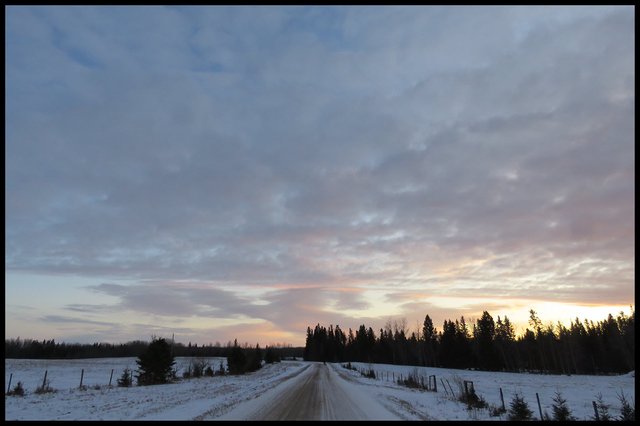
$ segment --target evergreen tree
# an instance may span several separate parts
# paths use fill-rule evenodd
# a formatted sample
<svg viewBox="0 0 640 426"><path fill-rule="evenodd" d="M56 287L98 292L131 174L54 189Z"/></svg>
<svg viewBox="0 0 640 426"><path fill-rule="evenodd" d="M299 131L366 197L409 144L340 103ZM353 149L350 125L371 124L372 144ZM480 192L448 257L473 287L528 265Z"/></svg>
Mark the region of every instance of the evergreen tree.
<svg viewBox="0 0 640 426"><path fill-rule="evenodd" d="M227 358L227 367L230 374L243 374L245 371L245 367L247 363L247 360L243 350L238 346L236 339L232 348Z"/></svg>
<svg viewBox="0 0 640 426"><path fill-rule="evenodd" d="M266 364L275 363L276 363L281 361L280 357L275 350L271 347L267 347L264 359Z"/></svg>
<svg viewBox="0 0 640 426"><path fill-rule="evenodd" d="M422 336L425 349L425 357L427 366L435 367L437 365L436 358L436 346L437 332L432 320L427 314L423 323Z"/></svg>
<svg viewBox="0 0 640 426"><path fill-rule="evenodd" d="M635 313L625 316L622 312L615 320L612 316L595 324L590 321L581 322L576 318L568 328L559 323L556 328L551 324L544 326L534 310L530 310L530 328L516 338L513 326L507 317L499 318L496 323L486 310L475 324L471 335L463 316L457 321L445 320L442 332L437 331L427 314L419 332L408 333L405 320L399 322L388 320L384 327L379 330L379 337L375 336L373 329L362 324L355 331L350 328L346 335L336 326L325 327L317 324L314 329L308 327L304 354L305 360L318 361L348 361L375 362L408 365L424 365L453 368L465 368L478 367L485 370L530 371L570 374L627 373L635 368L634 350L635 344L634 327ZM34 342L35 351L44 346L45 342ZM10 348L15 352L14 345Z"/></svg>
<svg viewBox="0 0 640 426"><path fill-rule="evenodd" d="M559 391L556 391L555 395L553 399L554 402L552 406L553 414L553 421L574 421L577 419L572 416L570 410L567 405L565 400Z"/></svg>
<svg viewBox="0 0 640 426"><path fill-rule="evenodd" d="M456 343L456 325L450 320L445 320L443 324L443 330L440 339L440 348L439 359L442 367L449 368L453 368L457 367L456 362L456 350L457 352Z"/></svg>
<svg viewBox="0 0 640 426"><path fill-rule="evenodd" d="M118 386L121 387L128 387L132 386L132 372L129 368L125 368L122 374L118 380L117 381Z"/></svg>
<svg viewBox="0 0 640 426"><path fill-rule="evenodd" d="M528 405L522 396L516 393L510 404L510 407L508 411L508 420L512 421L525 420L532 420L533 412L529 409Z"/></svg>
<svg viewBox="0 0 640 426"><path fill-rule="evenodd" d="M599 393L596 398L596 404L598 415L599 422L600 421L609 421L613 420L609 412L610 405L606 404L605 404L601 393Z"/></svg>
<svg viewBox="0 0 640 426"><path fill-rule="evenodd" d="M256 346L249 356L249 357L245 371L250 372L259 370L262 366L262 351L258 343Z"/></svg>
<svg viewBox="0 0 640 426"><path fill-rule="evenodd" d="M635 421L635 408L630 405L625 396L623 391L622 393L617 395L621 403L621 414L619 418L620 421Z"/></svg>
<svg viewBox="0 0 640 426"><path fill-rule="evenodd" d="M173 373L172 368L175 363L174 357L172 354L171 347L164 338L153 338L146 351L140 356L136 362L138 365L138 371L137 380L139 385L150 385L167 383L171 380Z"/></svg>
<svg viewBox="0 0 640 426"><path fill-rule="evenodd" d="M496 322L495 337L495 346L501 360L501 366L508 371L517 371L516 359L517 359L514 343L515 343L515 331L507 316L505 316L503 322L499 315Z"/></svg>
<svg viewBox="0 0 640 426"><path fill-rule="evenodd" d="M477 320L476 334L475 336L478 355L478 365L480 369L485 370L494 371L499 369L498 358L494 345L495 333L495 324L490 314L486 311L484 311L481 318Z"/></svg>

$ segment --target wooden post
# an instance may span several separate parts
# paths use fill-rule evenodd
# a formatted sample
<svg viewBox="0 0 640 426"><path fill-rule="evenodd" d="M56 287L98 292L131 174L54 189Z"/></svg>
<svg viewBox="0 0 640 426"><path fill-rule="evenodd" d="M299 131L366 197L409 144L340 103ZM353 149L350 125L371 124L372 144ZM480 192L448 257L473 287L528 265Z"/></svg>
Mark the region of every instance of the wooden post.
<svg viewBox="0 0 640 426"><path fill-rule="evenodd" d="M468 381L466 380L462 383L464 383L464 388L465 394L467 397L471 394L475 393L474 385L473 381Z"/></svg>
<svg viewBox="0 0 640 426"><path fill-rule="evenodd" d="M81 389L82 388L83 378L84 373L84 369L81 370L81 375L79 388Z"/></svg>
<svg viewBox="0 0 640 426"><path fill-rule="evenodd" d="M504 401L503 392L501 387L499 388L500 392L500 396L502 404L502 410L505 411L506 411L506 409Z"/></svg>
<svg viewBox="0 0 640 426"><path fill-rule="evenodd" d="M109 384L110 387L112 383L112 380L114 369L112 369L111 372Z"/></svg>
<svg viewBox="0 0 640 426"><path fill-rule="evenodd" d="M598 412L597 405L595 401L592 401L593 407L594 407L595 419L596 421L600 421Z"/></svg>
<svg viewBox="0 0 640 426"><path fill-rule="evenodd" d="M11 384L12 378L12 374L11 372L9 382L8 384L7 393L11 392L10 391Z"/></svg>
<svg viewBox="0 0 640 426"><path fill-rule="evenodd" d="M536 393L537 402L539 409L540 416L540 420L542 421L544 420L541 407L540 401L538 393Z"/></svg>
<svg viewBox="0 0 640 426"><path fill-rule="evenodd" d="M466 396L468 397L470 394L475 392L474 388L473 381L468 381L466 380L462 383L464 383L464 387L465 395Z"/></svg>
<svg viewBox="0 0 640 426"><path fill-rule="evenodd" d="M44 391L45 387L46 381L48 371L46 369L45 372L43 380L42 388Z"/></svg>

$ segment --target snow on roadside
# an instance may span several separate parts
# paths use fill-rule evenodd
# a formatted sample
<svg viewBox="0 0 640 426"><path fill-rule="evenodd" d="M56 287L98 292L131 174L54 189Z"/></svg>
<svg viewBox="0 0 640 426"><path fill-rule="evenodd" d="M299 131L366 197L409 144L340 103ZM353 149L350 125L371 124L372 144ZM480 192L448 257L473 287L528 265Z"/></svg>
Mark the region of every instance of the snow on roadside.
<svg viewBox="0 0 640 426"><path fill-rule="evenodd" d="M90 386L85 390L78 390L79 376L75 377L71 388L62 386L63 380L52 381L51 386L58 392L39 395L33 393L38 382L34 381L39 375L40 385L44 371L35 360L5 360L6 381L12 367L14 375L12 386L19 380L23 381L27 392L25 397L5 396L5 420L184 420L214 418L226 412L237 404L254 398L304 367L306 363L289 361L268 365L256 372L240 376L226 376L206 377L181 381L173 384L126 388L108 387L108 375L99 390ZM63 372L70 368L75 371L81 363L87 371L99 365L108 369L109 375L112 367L106 359L86 360L62 361L56 363L48 362L47 367L52 377L63 377Z"/></svg>

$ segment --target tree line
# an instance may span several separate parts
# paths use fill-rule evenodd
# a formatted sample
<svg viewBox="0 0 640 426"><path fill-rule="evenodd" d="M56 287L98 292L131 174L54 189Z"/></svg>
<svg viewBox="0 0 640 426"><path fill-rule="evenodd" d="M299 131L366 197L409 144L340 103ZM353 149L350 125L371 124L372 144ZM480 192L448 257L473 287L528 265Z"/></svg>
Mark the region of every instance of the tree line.
<svg viewBox="0 0 640 426"><path fill-rule="evenodd" d="M426 315L422 326L409 334L405 319L399 323L390 321L376 334L372 328L362 325L354 332L351 328L346 332L336 325L308 327L303 355L305 360L337 362L353 361L493 371L532 372L559 374L621 374L635 369L635 310L628 316L621 312L615 319L610 313L606 319L595 323L589 320L581 321L577 318L567 327L561 323L544 325L534 310L530 310L529 326L521 335L516 336L513 325L507 316L494 318L486 310L474 324L468 324L463 315L459 320L444 320L442 330L437 330L430 316Z"/></svg>
<svg viewBox="0 0 640 426"><path fill-rule="evenodd" d="M149 342L137 340L119 344L103 343L86 344L57 342L53 339L46 340L23 339L19 338L5 339L5 358L16 359L71 359L125 357L138 357L148 349ZM251 346L247 343L240 345L236 342L233 343L229 341L224 347L220 343L204 345L192 344L190 341L187 345L177 342L171 344L173 356L182 357L228 357L235 345L246 349ZM284 359L303 356L303 348L284 344L277 344L265 347L280 358Z"/></svg>

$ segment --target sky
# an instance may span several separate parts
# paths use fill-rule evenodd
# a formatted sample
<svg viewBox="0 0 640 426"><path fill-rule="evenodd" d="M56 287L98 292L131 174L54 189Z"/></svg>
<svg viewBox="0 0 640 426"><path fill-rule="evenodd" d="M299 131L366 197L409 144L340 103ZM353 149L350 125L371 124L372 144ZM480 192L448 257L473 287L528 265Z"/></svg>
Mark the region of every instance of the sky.
<svg viewBox="0 0 640 426"><path fill-rule="evenodd" d="M306 326L336 324L345 330L364 324L378 330L389 322L403 322L414 332L428 314L440 330L445 319L478 319L485 310L526 328L530 308L547 324L587 318L597 321L623 311L629 314L634 304L635 166L635 11L632 6L506 7L502 6L158 7L6 6L5 12L5 336L75 342L123 342L175 335L176 341L201 343L239 341L304 345Z"/></svg>

